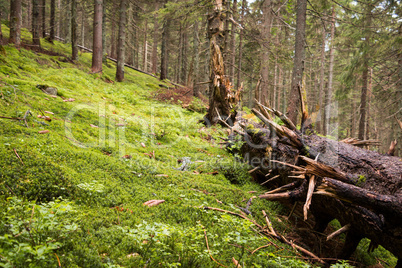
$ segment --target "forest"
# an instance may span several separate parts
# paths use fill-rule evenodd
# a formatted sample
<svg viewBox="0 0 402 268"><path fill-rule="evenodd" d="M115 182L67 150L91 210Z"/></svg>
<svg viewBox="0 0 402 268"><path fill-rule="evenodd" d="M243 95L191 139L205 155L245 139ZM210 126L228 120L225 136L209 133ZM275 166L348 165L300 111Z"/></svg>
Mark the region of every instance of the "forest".
<svg viewBox="0 0 402 268"><path fill-rule="evenodd" d="M394 0L172 0L93 0L0 0L0 219L0 267L369 267L402 267L402 75L402 3Z"/></svg>

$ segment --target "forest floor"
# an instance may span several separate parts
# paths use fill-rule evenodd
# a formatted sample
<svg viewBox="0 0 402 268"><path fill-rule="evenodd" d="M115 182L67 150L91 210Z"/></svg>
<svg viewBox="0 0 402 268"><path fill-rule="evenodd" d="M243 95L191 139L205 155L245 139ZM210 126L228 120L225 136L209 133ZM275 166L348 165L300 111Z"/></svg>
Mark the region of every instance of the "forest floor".
<svg viewBox="0 0 402 268"><path fill-rule="evenodd" d="M190 88L173 89L169 83L125 68L125 83L114 83L115 65L110 62L104 68L102 75L90 73L91 54L82 52L77 63L70 61L71 47L59 42L51 44L42 39L42 51L29 50L27 45L18 50L11 46L5 46L6 53L0 56L0 117L0 171L0 267L236 267L234 260L238 261L240 267L310 267L314 265L293 248L258 233L251 222L235 216L204 209L207 205L241 214L249 199L267 191L253 181L248 171L250 167L219 144L228 133L220 126L207 128L198 122L204 117L205 102L191 97ZM294 226L286 218L288 209L278 204L254 198L249 209L253 215L246 216L264 226L265 221L261 211L265 209L277 231L290 237L294 235ZM358 251L355 264L365 266L395 261L384 251L369 255L364 244ZM51 96L41 90L49 87L57 89L57 96ZM30 43L30 34L23 30L24 43ZM333 267L351 267L343 262ZM3 24L3 31L7 35L9 29Z"/></svg>

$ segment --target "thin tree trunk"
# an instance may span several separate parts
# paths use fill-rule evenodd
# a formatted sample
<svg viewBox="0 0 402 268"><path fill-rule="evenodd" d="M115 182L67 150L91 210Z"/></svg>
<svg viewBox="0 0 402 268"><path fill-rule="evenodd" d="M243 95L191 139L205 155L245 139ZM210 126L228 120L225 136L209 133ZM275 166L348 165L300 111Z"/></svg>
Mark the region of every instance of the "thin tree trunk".
<svg viewBox="0 0 402 268"><path fill-rule="evenodd" d="M157 49L159 37L159 26L158 19L156 14L155 12L154 19L154 28L153 39L152 56L152 60L151 58L152 64L152 70L151 72L155 74L157 73ZM158 11L159 7L159 3L155 3L155 11Z"/></svg>
<svg viewBox="0 0 402 268"><path fill-rule="evenodd" d="M265 103L269 100L269 85L269 59L271 32L272 21L272 17L271 8L272 4L271 0L264 0L262 6L263 20L261 33L262 37L262 41L260 45L261 47L261 70L260 74L262 78L261 83L259 98L261 102L267 105L269 103Z"/></svg>
<svg viewBox="0 0 402 268"><path fill-rule="evenodd" d="M10 7L10 34L9 43L11 43L15 45L15 47L19 48L21 43L21 33L22 15L22 11L21 0L11 0Z"/></svg>
<svg viewBox="0 0 402 268"><path fill-rule="evenodd" d="M104 5L103 4L102 19L102 33L105 33L103 34L102 35L102 63L107 64L107 60L106 41L106 1Z"/></svg>
<svg viewBox="0 0 402 268"><path fill-rule="evenodd" d="M281 98L283 87L281 86L283 79L282 80L283 70L282 68L279 64L278 67L278 74L277 91L277 103L276 107L278 111L281 111Z"/></svg>
<svg viewBox="0 0 402 268"><path fill-rule="evenodd" d="M28 0L26 4L27 4L26 10L28 14L25 15L26 18L24 22L24 18L23 16L21 21L25 28L32 30L32 1L30 1Z"/></svg>
<svg viewBox="0 0 402 268"><path fill-rule="evenodd" d="M72 59L73 61L77 61L78 59L78 32L77 13L77 0L72 0L71 3L71 35L72 55Z"/></svg>
<svg viewBox="0 0 402 268"><path fill-rule="evenodd" d="M366 125L366 134L365 139L368 140L370 139L370 107L372 92L372 75L373 69L371 68L369 68L368 87L367 101L366 118L367 116Z"/></svg>
<svg viewBox="0 0 402 268"><path fill-rule="evenodd" d="M358 137L361 141L365 139L365 135L366 115L367 96L368 76L368 63L366 58L364 61L362 77L361 102L360 100L360 113L359 130Z"/></svg>
<svg viewBox="0 0 402 268"><path fill-rule="evenodd" d="M46 0L41 0L41 24L42 22L41 28L42 32L41 34L44 39L46 36Z"/></svg>
<svg viewBox="0 0 402 268"><path fill-rule="evenodd" d="M231 28L231 56L229 72L230 80L234 86L235 80L235 72L236 52L236 26L232 21ZM233 12L233 19L236 20L237 16L237 0L233 0L233 4L232 8Z"/></svg>
<svg viewBox="0 0 402 268"><path fill-rule="evenodd" d="M187 28L186 23L183 24L182 35L182 46L181 65L180 63L181 69L181 74L180 81L185 85L187 85L187 47L188 49L187 42L187 31L186 33Z"/></svg>
<svg viewBox="0 0 402 268"><path fill-rule="evenodd" d="M242 56L243 50L242 52L243 40L243 29L240 29L239 40L239 49L238 66L238 70L237 77L236 88L239 88L241 84L241 79L242 61ZM241 10L241 23L243 22L246 5L247 5L247 1L245 0L243 0Z"/></svg>
<svg viewBox="0 0 402 268"><path fill-rule="evenodd" d="M65 16L64 20L65 24L63 26L64 37L67 43L71 41L71 24L70 26L71 18L71 9L69 8L65 8ZM70 1L72 0L66 0L65 5L67 7L71 6L70 5Z"/></svg>
<svg viewBox="0 0 402 268"><path fill-rule="evenodd" d="M169 25L170 19L165 17L162 30L162 35L161 54L161 67L160 80L164 80L168 78L168 50L169 30Z"/></svg>
<svg viewBox="0 0 402 268"><path fill-rule="evenodd" d="M222 52L223 57L225 60L224 62L225 70L229 70L229 36L230 38L229 34L230 14L230 1L225 1L226 3L226 10L224 26L224 32L225 32L224 36L224 40Z"/></svg>
<svg viewBox="0 0 402 268"><path fill-rule="evenodd" d="M1 22L3 15L3 11L0 10L0 48L3 44L3 36L2 29L1 24L2 26Z"/></svg>
<svg viewBox="0 0 402 268"><path fill-rule="evenodd" d="M102 33L102 22L103 0L94 0L94 11L93 32L93 45L92 66L92 72L95 73L101 73L102 71Z"/></svg>
<svg viewBox="0 0 402 268"><path fill-rule="evenodd" d="M194 63L194 69L193 94L195 97L199 97L200 95L199 91L199 87L197 84L199 80L200 75L199 74L200 69L199 66L200 57L199 56L199 30L199 23L197 19L194 24L194 35L193 39L195 40L193 42L194 46L194 50L193 48L195 58Z"/></svg>
<svg viewBox="0 0 402 268"><path fill-rule="evenodd" d="M32 36L33 44L38 47L40 47L40 11L39 0L32 0L33 9L32 20Z"/></svg>
<svg viewBox="0 0 402 268"><path fill-rule="evenodd" d="M325 128L324 122L325 118L325 107L323 107L323 100L325 96L324 91L324 87L325 81L324 83L325 76L324 78L325 72L325 55L326 35L325 27L323 24L322 31L322 41L321 45L320 70L320 79L319 92L319 96L318 105L320 113L320 118L317 118L317 130L320 134L325 132L324 128Z"/></svg>
<svg viewBox="0 0 402 268"><path fill-rule="evenodd" d="M117 60L116 81L121 83L124 79L124 64L125 42L125 38L126 32L125 34L126 16L126 0L121 0L120 3L120 8L119 12L120 16L119 23L119 28L117 54Z"/></svg>
<svg viewBox="0 0 402 268"><path fill-rule="evenodd" d="M116 20L114 16L112 16L111 21L112 25L111 26L111 46L110 55L112 58L116 58L116 39L117 41L116 34ZM116 14L118 9L117 4L118 3L117 1L113 1L112 12L112 14Z"/></svg>
<svg viewBox="0 0 402 268"><path fill-rule="evenodd" d="M85 46L85 19L86 15L85 13L85 9L86 8L82 7L81 12L81 24L82 22L81 29L81 45L84 46Z"/></svg>
<svg viewBox="0 0 402 268"><path fill-rule="evenodd" d="M61 0L58 0L57 7L58 13L58 17L57 30L56 35L59 37L61 37L61 29L62 19L61 4Z"/></svg>
<svg viewBox="0 0 402 268"><path fill-rule="evenodd" d="M277 88L278 80L277 82L278 74L278 70L277 55L275 58L274 75L274 79L273 92L272 107L275 109L277 109L276 98L277 100Z"/></svg>
<svg viewBox="0 0 402 268"><path fill-rule="evenodd" d="M297 126L297 119L298 113L300 109L299 105L300 101L300 96L298 88L302 86L302 81L304 68L305 50L305 46L306 34L305 30L306 26L306 18L307 0L297 0L297 7L296 30L295 50L294 63L292 77L292 84L291 89L288 100L287 112L286 114L291 121Z"/></svg>
<svg viewBox="0 0 402 268"><path fill-rule="evenodd" d="M146 18L145 20L144 33L144 37L143 54L143 69L146 73L147 71L147 64L148 56L147 58L148 51L148 47L147 36L148 22Z"/></svg>
<svg viewBox="0 0 402 268"><path fill-rule="evenodd" d="M331 39L329 61L329 68L328 83L328 87L326 97L326 101L325 114L326 122L324 135L329 135L331 132L330 125L331 111L332 93L333 77L334 55L335 32L335 10L333 6L332 8L331 30Z"/></svg>
<svg viewBox="0 0 402 268"><path fill-rule="evenodd" d="M51 42L54 41L55 37L55 10L56 12L55 0L51 0L50 3L50 34L49 39Z"/></svg>

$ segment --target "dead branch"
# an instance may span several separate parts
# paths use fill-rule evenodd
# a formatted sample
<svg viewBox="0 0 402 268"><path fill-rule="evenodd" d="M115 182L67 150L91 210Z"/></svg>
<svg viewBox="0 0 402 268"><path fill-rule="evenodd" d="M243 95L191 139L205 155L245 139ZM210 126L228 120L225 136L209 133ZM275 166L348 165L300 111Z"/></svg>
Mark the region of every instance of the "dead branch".
<svg viewBox="0 0 402 268"><path fill-rule="evenodd" d="M326 240L328 241L341 234L344 233L350 229L351 225L352 224L347 224L336 231L327 236L327 239Z"/></svg>

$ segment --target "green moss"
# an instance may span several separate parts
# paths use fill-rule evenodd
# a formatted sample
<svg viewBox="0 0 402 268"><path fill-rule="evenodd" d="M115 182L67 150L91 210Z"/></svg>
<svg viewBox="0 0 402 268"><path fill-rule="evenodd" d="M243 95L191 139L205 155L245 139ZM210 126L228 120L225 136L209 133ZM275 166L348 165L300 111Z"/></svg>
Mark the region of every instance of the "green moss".
<svg viewBox="0 0 402 268"><path fill-rule="evenodd" d="M104 68L103 76L90 74L91 54L81 53L77 64L61 61L62 57L37 54L23 49L19 51L11 46L4 46L7 55L0 55L0 61L6 63L0 67L0 89L4 97L0 98L0 115L21 118L28 109L34 115L27 118L28 127L22 122L0 118L0 222L9 222L4 216L11 206L7 197L15 196L45 205L60 197L70 200L74 209L57 218L62 227L75 223L79 228L73 232L64 233L58 248L44 252L42 256L31 254L32 264L36 261L43 267L58 266L55 252L64 267L140 267L169 267L215 267L205 249L204 229L208 235L211 251L226 266L232 265L232 257L242 260L247 267L302 267L308 264L296 259L283 258L276 254L277 248L270 246L251 255L249 251L270 242L253 231L247 221L217 212L202 210L203 206L212 206L241 213L239 207L245 207L245 200L264 191L262 187L250 181L247 165L237 162L234 157L215 143L227 133L219 126L206 129L198 122L204 114L185 110L178 106L156 102L151 97L161 82L154 78L127 68L124 83L109 83L116 71L112 62ZM263 225L261 210L266 210L278 231L285 232L288 228L285 223L279 223L275 216L283 209L275 203L254 198L250 217ZM42 40L43 48L68 56L71 46L55 41L53 45ZM0 225L0 255L5 256L10 234L7 228ZM16 220L21 228L29 221L32 212L25 203L18 208L23 210ZM54 99L35 87L38 83L58 88L59 96ZM190 157L192 162L189 171L178 171L182 157ZM13 240L16 247L31 243L24 233ZM150 208L142 204L150 199L164 199L164 203ZM26 267L26 259L9 257L15 267ZM283 248L280 254L284 256L296 255L293 249L274 241ZM44 111L52 118L51 122L38 118ZM23 39L30 39L29 31L23 30ZM61 97L75 100L66 103ZM46 236L47 232L41 231L38 235ZM40 134L45 129L48 133ZM6 26L3 31L8 34Z"/></svg>
<svg viewBox="0 0 402 268"><path fill-rule="evenodd" d="M362 186L366 181L366 177L363 175L359 175L359 177L358 177L356 185L358 186Z"/></svg>

